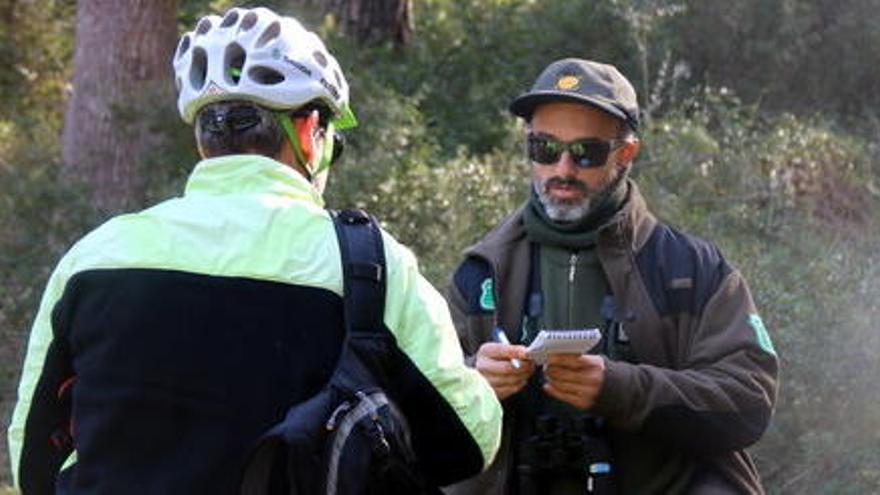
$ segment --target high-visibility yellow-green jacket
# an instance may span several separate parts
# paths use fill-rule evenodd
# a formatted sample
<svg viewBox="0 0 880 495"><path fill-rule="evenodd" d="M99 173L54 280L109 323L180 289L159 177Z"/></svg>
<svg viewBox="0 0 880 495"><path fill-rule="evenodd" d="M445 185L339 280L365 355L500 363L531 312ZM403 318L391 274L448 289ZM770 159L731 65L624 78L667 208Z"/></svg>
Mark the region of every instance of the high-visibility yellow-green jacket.
<svg viewBox="0 0 880 495"><path fill-rule="evenodd" d="M24 495L63 489L70 493L227 493L236 480L242 459L260 434L282 419L287 409L317 392L334 370L344 333L341 262L333 224L319 194L300 174L279 162L255 155L236 155L200 161L190 177L184 195L137 213L115 217L80 240L61 260L48 282L30 337L13 418L8 432L13 476ZM466 367L444 299L420 274L412 253L383 232L387 270L387 291L384 323L407 360L400 378L430 384L435 398L423 407L444 420L436 424L412 423L414 437L433 444L434 459L423 460L454 477L476 473L492 461L499 443L501 410L492 390L477 372Z"/></svg>

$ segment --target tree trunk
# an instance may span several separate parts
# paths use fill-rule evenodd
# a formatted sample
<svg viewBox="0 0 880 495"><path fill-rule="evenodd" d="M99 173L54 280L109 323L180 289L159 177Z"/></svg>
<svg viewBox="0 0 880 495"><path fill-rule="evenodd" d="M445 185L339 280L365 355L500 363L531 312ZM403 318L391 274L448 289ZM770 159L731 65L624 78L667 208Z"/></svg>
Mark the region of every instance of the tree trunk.
<svg viewBox="0 0 880 495"><path fill-rule="evenodd" d="M413 34L413 13L412 0L306 0L308 4L322 6L326 12L331 12L336 15L343 30L354 37L359 41L372 44L378 44L390 41L396 46L401 47L409 44Z"/></svg>
<svg viewBox="0 0 880 495"><path fill-rule="evenodd" d="M90 192L92 204L103 213L115 213L143 204L145 193L144 175L139 166L141 159L156 143L146 127L148 107L159 94L170 99L171 80L170 63L177 35L177 0L79 0L78 5L76 47L74 62L73 91L66 115L63 136L64 171L67 179L84 182Z"/></svg>

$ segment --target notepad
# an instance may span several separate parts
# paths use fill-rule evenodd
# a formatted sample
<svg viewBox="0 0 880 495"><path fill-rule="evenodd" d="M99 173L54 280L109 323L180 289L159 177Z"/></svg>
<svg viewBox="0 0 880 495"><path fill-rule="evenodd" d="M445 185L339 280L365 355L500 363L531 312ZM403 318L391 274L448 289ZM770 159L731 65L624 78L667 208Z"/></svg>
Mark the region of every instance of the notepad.
<svg viewBox="0 0 880 495"><path fill-rule="evenodd" d="M573 354L584 354L595 346L601 340L601 331L595 327L590 329L564 330L541 330L527 350L528 358L538 364L544 364L550 354L562 353Z"/></svg>

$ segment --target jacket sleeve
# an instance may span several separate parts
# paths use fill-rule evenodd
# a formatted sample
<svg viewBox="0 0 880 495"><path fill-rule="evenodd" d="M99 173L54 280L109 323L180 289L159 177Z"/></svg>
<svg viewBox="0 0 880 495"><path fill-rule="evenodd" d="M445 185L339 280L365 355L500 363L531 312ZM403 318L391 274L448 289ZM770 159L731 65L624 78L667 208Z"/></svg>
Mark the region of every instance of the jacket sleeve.
<svg viewBox="0 0 880 495"><path fill-rule="evenodd" d="M701 315L693 325L695 329L688 337L687 351L675 369L607 360L605 380L594 410L619 428L641 432L672 445L693 451L712 452L741 449L757 441L767 426L776 400L778 359L743 278L737 270L731 270L708 300Z"/></svg>
<svg viewBox="0 0 880 495"><path fill-rule="evenodd" d="M69 351L63 339L56 338L58 321L62 318L61 308L56 307L64 289L66 279L63 260L52 276L43 295L31 332L18 390L18 397L8 431L8 439L12 474L15 487L23 493L53 493L56 476L65 460L71 461L72 443L70 432L70 414L69 395L74 381Z"/></svg>
<svg viewBox="0 0 880 495"><path fill-rule="evenodd" d="M436 289L420 274L414 257L408 250L386 234L385 245L388 272L385 323L397 340L397 345L409 359L419 375L427 379L442 398L441 403L431 406L427 402L422 405L422 414L408 415L417 423L427 417L445 418L439 410L450 409L455 419L452 429L438 424L426 425L422 430L432 442L443 442L432 449L436 464L462 464L470 451L468 444L477 445L480 462L476 470L455 474L459 479L475 474L489 465L495 457L500 443L501 425L501 407L488 383L475 371L465 364L446 301ZM461 425L467 434L458 436ZM470 441L458 442L462 437L469 437ZM447 484L457 479L446 479ZM416 425L411 425L415 435Z"/></svg>

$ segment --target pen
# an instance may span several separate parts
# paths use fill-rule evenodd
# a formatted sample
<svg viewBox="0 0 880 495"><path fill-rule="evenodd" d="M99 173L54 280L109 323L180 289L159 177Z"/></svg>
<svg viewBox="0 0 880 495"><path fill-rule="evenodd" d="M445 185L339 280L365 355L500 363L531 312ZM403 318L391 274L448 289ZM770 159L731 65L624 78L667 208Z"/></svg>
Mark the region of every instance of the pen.
<svg viewBox="0 0 880 495"><path fill-rule="evenodd" d="M496 339L499 343L506 345L510 345L510 342L505 333L500 327L495 327L494 331ZM511 358L511 365L516 369L521 369L521 364L520 360L516 358Z"/></svg>

